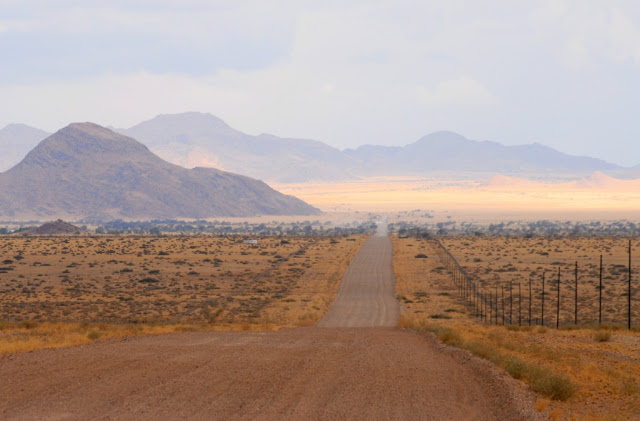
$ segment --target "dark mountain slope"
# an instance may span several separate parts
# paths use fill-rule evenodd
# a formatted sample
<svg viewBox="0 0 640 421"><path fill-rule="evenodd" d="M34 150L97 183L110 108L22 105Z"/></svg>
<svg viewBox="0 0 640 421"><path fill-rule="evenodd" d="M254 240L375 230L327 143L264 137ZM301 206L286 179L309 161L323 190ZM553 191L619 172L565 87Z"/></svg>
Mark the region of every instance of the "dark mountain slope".
<svg viewBox="0 0 640 421"><path fill-rule="evenodd" d="M147 147L137 141L92 123L75 123L61 130L44 140L17 165L0 176L0 216L15 219L45 218L50 219L55 217L105 219L205 218L220 216L248 216L264 214L315 214L319 211L296 198L279 193L260 181L211 168L198 168L190 170L168 163L149 151Z"/></svg>

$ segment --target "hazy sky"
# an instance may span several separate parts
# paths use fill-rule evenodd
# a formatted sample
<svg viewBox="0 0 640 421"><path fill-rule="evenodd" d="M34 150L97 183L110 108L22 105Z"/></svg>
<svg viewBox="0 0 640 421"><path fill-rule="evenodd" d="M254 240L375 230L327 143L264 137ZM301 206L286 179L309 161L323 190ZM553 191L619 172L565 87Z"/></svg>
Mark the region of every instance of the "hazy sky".
<svg viewBox="0 0 640 421"><path fill-rule="evenodd" d="M341 148L370 144L405 145L435 130L452 130L474 139L513 144L539 142L569 153L597 156L622 165L640 165L640 2L634 0L522 1L400 1L299 1L202 1L168 0L128 1L0 1L0 128L15 121L53 131L74 121L88 121L125 128L161 113L200 111L215 114L239 130L253 134L269 132L280 136L314 138Z"/></svg>

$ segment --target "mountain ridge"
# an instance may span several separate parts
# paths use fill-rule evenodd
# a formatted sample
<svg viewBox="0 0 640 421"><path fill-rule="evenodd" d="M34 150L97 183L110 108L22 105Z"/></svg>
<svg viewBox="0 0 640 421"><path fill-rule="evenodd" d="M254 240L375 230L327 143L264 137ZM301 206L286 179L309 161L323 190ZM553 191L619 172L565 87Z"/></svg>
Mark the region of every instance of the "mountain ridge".
<svg viewBox="0 0 640 421"><path fill-rule="evenodd" d="M292 214L318 214L318 210L296 198L279 193L261 181L211 168L198 168L189 170L167 162L151 152L148 147L137 141L92 123L73 123L43 140L18 164L6 172L0 174L0 217L28 219L47 218L77 219L88 218L105 220L118 219L206 218L221 216L242 216Z"/></svg>
<svg viewBox="0 0 640 421"><path fill-rule="evenodd" d="M554 172L588 174L594 171L616 171L622 168L596 158L569 155L539 143L510 146L491 141L475 141L451 131L434 132L404 146L363 145L357 148L340 150L316 140L282 138L270 135L251 136L236 130L217 117L204 113L165 114L121 131L148 144L150 148L160 155L184 164L197 162L196 157L219 167L263 179L281 183L317 181L336 181L370 176L429 175L439 171L478 172L486 173L501 172L511 174ZM217 125L215 130L208 131L202 128L208 125L213 126L213 121ZM195 135L189 123L198 127Z"/></svg>
<svg viewBox="0 0 640 421"><path fill-rule="evenodd" d="M186 167L209 165L264 180L283 182L310 181L320 180L332 181L353 177L344 175L345 168L352 164L349 158L344 156L341 151L317 140L282 138L273 135L263 134L257 136L249 135L234 129L217 117L210 114L191 112L179 114L162 115L138 124L128 129L120 129L119 132L148 144L153 151L163 158Z"/></svg>
<svg viewBox="0 0 640 421"><path fill-rule="evenodd" d="M376 176L427 176L453 172L461 174L489 174L498 172L514 176L537 174L587 175L595 171L604 171L630 177L639 170L627 169L597 158L569 155L539 143L520 145L504 145L497 142L472 140L452 131L440 131L432 133L404 146L362 145L357 148L340 150L317 140L284 138L269 134L249 135L235 129L221 119L209 113L190 112L178 114L162 114L126 129L114 129L120 133L142 142L153 152L171 163L190 168L201 167L212 167L276 183L330 182Z"/></svg>

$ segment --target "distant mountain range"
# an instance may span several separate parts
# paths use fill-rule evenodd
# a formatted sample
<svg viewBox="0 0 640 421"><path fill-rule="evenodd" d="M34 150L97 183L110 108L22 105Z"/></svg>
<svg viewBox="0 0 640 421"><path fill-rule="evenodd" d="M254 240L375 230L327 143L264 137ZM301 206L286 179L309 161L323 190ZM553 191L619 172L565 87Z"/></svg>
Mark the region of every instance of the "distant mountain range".
<svg viewBox="0 0 640 421"><path fill-rule="evenodd" d="M29 151L33 149L38 143L47 137L49 133L39 129L20 124L11 124L0 130L0 172L4 172L15 165L23 159Z"/></svg>
<svg viewBox="0 0 640 421"><path fill-rule="evenodd" d="M286 215L304 215L319 214L319 210L294 197L281 194L260 181L211 168L186 169L163 160L138 141L91 123L74 123L43 140L17 165L0 175L0 219L23 220L60 218L78 220L149 219L182 218L208 218L222 216Z"/></svg>
<svg viewBox="0 0 640 421"><path fill-rule="evenodd" d="M237 131L213 115L193 112L173 115L161 115L127 129L114 129L119 132L142 142L163 159L184 167L212 167L272 182L285 183L319 181L335 181L374 176L427 176L449 172L464 175L501 173L513 176L540 175L570 175L583 176L598 170L624 178L633 178L640 169L626 169L599 159L568 155L539 144L507 146L495 142L470 140L456 133L443 131L430 134L413 143L400 147L365 145L354 149L340 150L315 140L281 138L266 134L254 136ZM0 148L4 148L2 133L5 129L0 132ZM28 153L25 145L21 153Z"/></svg>
<svg viewBox="0 0 640 421"><path fill-rule="evenodd" d="M354 177L349 171L358 163L340 150L318 141L302 139L287 139L265 134L253 136L237 131L218 118L210 114L192 113L173 115L161 115L126 130L118 130L123 134L138 139L161 157L169 161L189 168L197 166L213 167L264 180L283 182L302 182L318 180L337 180Z"/></svg>
<svg viewBox="0 0 640 421"><path fill-rule="evenodd" d="M362 146L354 150L346 150L345 153L362 163L359 173L366 175L378 175L383 172L387 175L425 175L431 172L451 171L460 172L473 172L517 174L530 173L589 173L594 171L615 170L621 167L595 158L571 156L539 144L512 146L505 146L495 142L470 140L453 132L442 131L425 136L416 142L403 147Z"/></svg>
<svg viewBox="0 0 640 421"><path fill-rule="evenodd" d="M427 175L445 171L518 174L533 173L574 173L585 174L595 171L616 170L620 167L598 159L568 155L539 144L516 146L505 146L494 142L470 140L453 132L436 132L404 147L396 147L367 145L342 151L317 141L298 139L284 139L269 135L251 136L235 130L216 117L209 114L192 113L162 115L121 132L145 143L155 152L169 161L185 166L208 165L266 180L280 182L330 181L368 176L413 175Z"/></svg>

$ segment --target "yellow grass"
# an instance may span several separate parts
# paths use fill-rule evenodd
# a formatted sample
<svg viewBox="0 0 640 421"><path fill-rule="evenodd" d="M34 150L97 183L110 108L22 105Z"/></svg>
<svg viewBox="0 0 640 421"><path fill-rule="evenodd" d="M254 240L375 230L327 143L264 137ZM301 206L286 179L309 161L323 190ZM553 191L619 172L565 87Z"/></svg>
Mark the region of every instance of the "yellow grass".
<svg viewBox="0 0 640 421"><path fill-rule="evenodd" d="M275 325L221 324L217 325L180 323L176 324L128 324L94 323L44 323L30 322L16 323L2 322L0 326L0 354L8 354L33 351L41 349L61 348L88 344L94 341L131 336L163 334L179 332L196 331L218 331L255 329L268 330L275 330L281 327Z"/></svg>
<svg viewBox="0 0 640 421"><path fill-rule="evenodd" d="M438 269L440 265L433 248L426 240L394 237L394 264L398 295L407 299L401 299L404 317L400 325L435 331L444 342L465 348L495 363L539 393L541 398L536 407L554 419L640 419L640 333L620 329L608 331L611 335L608 341L600 341L597 328L582 326L578 328L562 329L522 326L491 326L479 323L471 314L471 310L459 297L446 271ZM531 381L540 375L536 367L566 379L568 383L558 380L554 383ZM483 248L459 247L458 252L471 262L475 259L474 250L484 252ZM564 392L569 383L576 386L573 394ZM417 253L429 255L428 259L415 259ZM432 317L435 315L443 315L451 318Z"/></svg>

